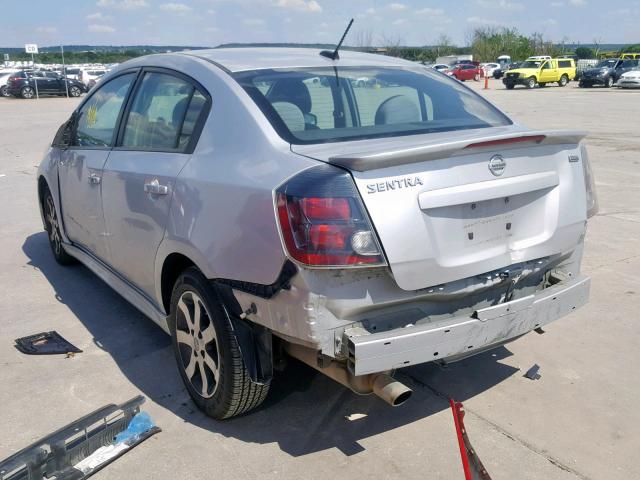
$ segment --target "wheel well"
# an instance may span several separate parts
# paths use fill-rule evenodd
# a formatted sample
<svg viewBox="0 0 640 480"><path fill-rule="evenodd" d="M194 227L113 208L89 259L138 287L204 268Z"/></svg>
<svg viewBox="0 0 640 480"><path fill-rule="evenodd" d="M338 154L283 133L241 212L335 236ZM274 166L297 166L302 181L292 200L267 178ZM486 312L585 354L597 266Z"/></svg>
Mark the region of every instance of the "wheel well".
<svg viewBox="0 0 640 480"><path fill-rule="evenodd" d="M195 263L185 256L178 253L171 253L165 260L163 264L161 276L161 290L163 306L167 315L169 312L172 292L174 284L182 272L188 268L195 266Z"/></svg>

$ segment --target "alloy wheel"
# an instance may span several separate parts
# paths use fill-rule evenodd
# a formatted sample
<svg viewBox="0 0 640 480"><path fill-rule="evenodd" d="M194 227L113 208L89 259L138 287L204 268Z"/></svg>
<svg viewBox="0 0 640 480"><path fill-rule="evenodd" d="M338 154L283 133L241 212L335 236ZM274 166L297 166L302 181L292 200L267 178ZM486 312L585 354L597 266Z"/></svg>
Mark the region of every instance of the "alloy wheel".
<svg viewBox="0 0 640 480"><path fill-rule="evenodd" d="M26 99L32 99L34 95L34 90L30 87L24 87L22 90L22 97Z"/></svg>
<svg viewBox="0 0 640 480"><path fill-rule="evenodd" d="M48 195L46 199L46 209L45 216L48 228L49 239L56 255L60 255L62 247L61 244L61 239L58 220L56 211L52 196Z"/></svg>
<svg viewBox="0 0 640 480"><path fill-rule="evenodd" d="M182 367L187 378L196 392L204 398L211 398L218 387L220 376L220 355L216 332L210 315L203 301L194 291L188 290L182 294L177 304L176 319L176 337Z"/></svg>
<svg viewBox="0 0 640 480"><path fill-rule="evenodd" d="M79 88L76 86L72 86L69 91L70 95L74 97L76 97L80 96L81 93Z"/></svg>

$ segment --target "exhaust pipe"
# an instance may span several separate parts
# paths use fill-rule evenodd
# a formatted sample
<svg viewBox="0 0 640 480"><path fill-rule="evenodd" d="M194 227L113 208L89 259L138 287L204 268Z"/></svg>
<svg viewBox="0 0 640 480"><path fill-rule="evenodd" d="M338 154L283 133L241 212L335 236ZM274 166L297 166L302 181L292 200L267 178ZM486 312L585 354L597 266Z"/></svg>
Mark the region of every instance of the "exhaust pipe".
<svg viewBox="0 0 640 480"><path fill-rule="evenodd" d="M349 372L345 364L332 360L327 365L323 365L321 352L295 344L287 343L284 350L290 355L329 377L357 394L366 395L373 393L390 405L395 407L404 403L412 395L412 390L386 373L378 373L356 376Z"/></svg>
<svg viewBox="0 0 640 480"><path fill-rule="evenodd" d="M385 374L379 374L375 376L372 387L373 393L392 406L399 406L409 399L412 394L412 390L389 375Z"/></svg>

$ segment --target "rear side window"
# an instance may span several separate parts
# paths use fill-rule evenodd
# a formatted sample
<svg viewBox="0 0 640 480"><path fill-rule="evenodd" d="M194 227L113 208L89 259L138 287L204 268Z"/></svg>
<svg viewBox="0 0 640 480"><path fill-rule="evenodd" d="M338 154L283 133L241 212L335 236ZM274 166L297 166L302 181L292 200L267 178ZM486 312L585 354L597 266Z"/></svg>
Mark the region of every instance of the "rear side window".
<svg viewBox="0 0 640 480"><path fill-rule="evenodd" d="M153 72L147 72L144 77L140 86L136 93L126 122L122 147L134 149L153 150L185 151L194 132L201 113L206 103L206 99L190 82L169 74Z"/></svg>
<svg viewBox="0 0 640 480"><path fill-rule="evenodd" d="M572 61L566 60L562 60L558 61L559 68L570 68L572 67L571 62Z"/></svg>
<svg viewBox="0 0 640 480"><path fill-rule="evenodd" d="M129 73L115 78L101 86L82 107L79 111L74 145L78 146L99 147L106 147L111 145L113 140L119 115L130 88L135 78L135 73Z"/></svg>
<svg viewBox="0 0 640 480"><path fill-rule="evenodd" d="M248 71L235 73L234 77L253 99L283 139L294 144L309 144L417 134L507 125L511 124L510 120L481 97L453 80L431 70L419 67L413 68L339 67L335 69L322 67Z"/></svg>

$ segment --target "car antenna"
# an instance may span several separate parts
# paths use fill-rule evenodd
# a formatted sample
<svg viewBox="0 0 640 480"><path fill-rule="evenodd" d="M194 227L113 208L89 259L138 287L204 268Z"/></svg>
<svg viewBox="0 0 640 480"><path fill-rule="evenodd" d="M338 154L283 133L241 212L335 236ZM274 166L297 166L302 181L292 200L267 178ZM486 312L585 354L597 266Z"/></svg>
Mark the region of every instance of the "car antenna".
<svg viewBox="0 0 640 480"><path fill-rule="evenodd" d="M340 48L354 21L353 17L349 23L341 38L334 51L324 50L320 52L320 55L328 58L332 60L339 60L339 54L338 52Z"/></svg>

